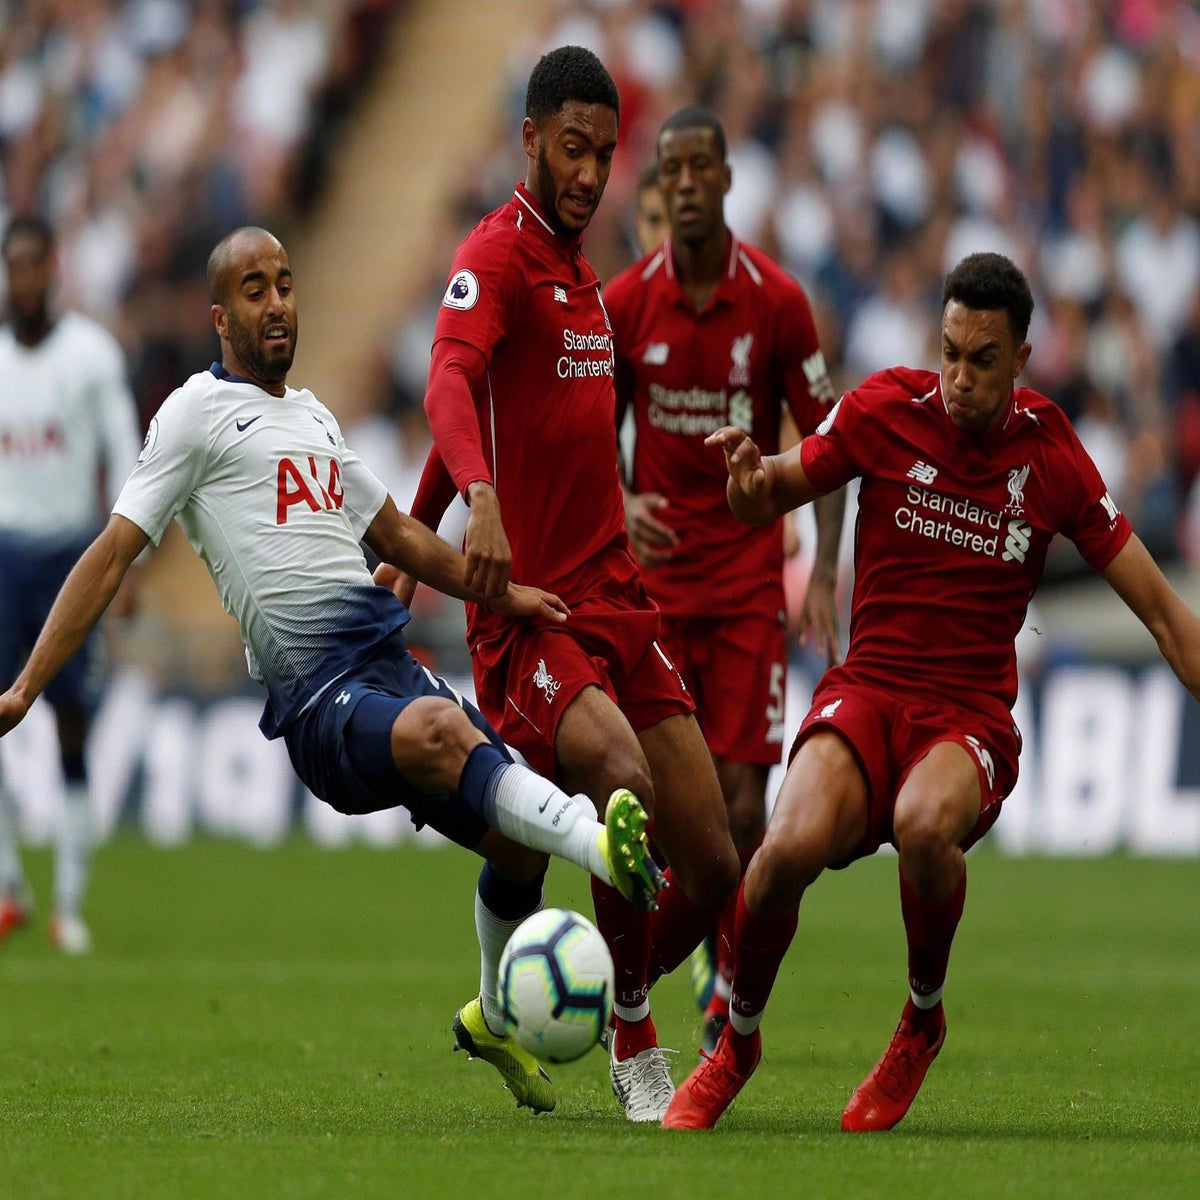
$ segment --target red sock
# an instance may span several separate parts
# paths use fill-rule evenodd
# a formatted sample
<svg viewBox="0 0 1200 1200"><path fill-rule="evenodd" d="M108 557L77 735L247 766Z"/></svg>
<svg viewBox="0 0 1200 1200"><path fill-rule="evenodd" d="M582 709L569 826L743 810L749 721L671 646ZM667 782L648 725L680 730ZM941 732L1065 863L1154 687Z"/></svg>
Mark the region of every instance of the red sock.
<svg viewBox="0 0 1200 1200"><path fill-rule="evenodd" d="M791 942L798 924L798 908L778 917L756 916L746 907L743 887L738 890L735 935L736 958L731 1001L732 1011L747 1017L759 1015L765 1008L783 958Z"/></svg>
<svg viewBox="0 0 1200 1200"><path fill-rule="evenodd" d="M668 867L665 873L671 885L658 894L659 909L650 918L649 982L651 986L660 978L672 972L690 955L714 924L713 910L698 909L673 880L673 875Z"/></svg>
<svg viewBox="0 0 1200 1200"><path fill-rule="evenodd" d="M963 912L966 890L966 869L953 893L944 901L932 902L922 899L900 871L899 876L902 914L908 943L908 968L910 988L918 995L930 996L944 985L953 938Z"/></svg>
<svg viewBox="0 0 1200 1200"><path fill-rule="evenodd" d="M645 1001L648 993L647 973L650 929L649 914L634 907L613 888L592 877L591 886L597 926L605 938L613 959L615 979L614 1001L623 1007L636 1008Z"/></svg>
<svg viewBox="0 0 1200 1200"><path fill-rule="evenodd" d="M724 989L715 988L704 1017L725 1016L728 1010L728 993L734 974L734 945L737 902L736 892L721 910L715 929L715 975L726 985ZM761 836L753 845L737 848L740 865L740 877L744 879L748 865L762 842Z"/></svg>

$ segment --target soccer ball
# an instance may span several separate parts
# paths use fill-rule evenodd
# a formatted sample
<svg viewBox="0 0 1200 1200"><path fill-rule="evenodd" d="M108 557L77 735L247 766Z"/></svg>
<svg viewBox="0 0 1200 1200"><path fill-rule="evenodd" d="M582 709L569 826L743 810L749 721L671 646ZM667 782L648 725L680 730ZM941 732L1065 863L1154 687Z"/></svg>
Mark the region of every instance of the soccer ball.
<svg viewBox="0 0 1200 1200"><path fill-rule="evenodd" d="M560 1063L577 1059L598 1043L611 1018L614 987L614 968L607 945L597 928L577 912L558 908L542 910L528 918L516 929L504 950L499 965L499 1003L509 1031L521 1046L541 1060Z"/></svg>

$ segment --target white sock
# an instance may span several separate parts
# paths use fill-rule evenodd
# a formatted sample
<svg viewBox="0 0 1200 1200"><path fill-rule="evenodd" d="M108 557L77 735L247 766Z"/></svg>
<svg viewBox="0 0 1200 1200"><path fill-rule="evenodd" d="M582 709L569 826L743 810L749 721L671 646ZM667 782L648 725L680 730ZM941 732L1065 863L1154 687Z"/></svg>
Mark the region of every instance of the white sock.
<svg viewBox="0 0 1200 1200"><path fill-rule="evenodd" d="M922 1010L930 1010L943 1000L944 985L931 993L923 995L918 993L910 988L910 996L915 1007Z"/></svg>
<svg viewBox="0 0 1200 1200"><path fill-rule="evenodd" d="M503 1037L505 1026L498 999L498 966L504 949L513 932L531 913L513 919L501 918L488 908L477 891L475 895L475 923L480 950L480 995L485 1022L492 1033ZM533 911L540 911L544 904L543 898Z"/></svg>
<svg viewBox="0 0 1200 1200"><path fill-rule="evenodd" d="M11 797L0 778L0 895L8 894L18 898L24 898L28 892L20 859L15 808Z"/></svg>
<svg viewBox="0 0 1200 1200"><path fill-rule="evenodd" d="M55 861L55 909L60 914L77 916L81 914L88 878L91 850L91 823L90 796L85 782L67 783L64 789L62 818L57 831Z"/></svg>
<svg viewBox="0 0 1200 1200"><path fill-rule="evenodd" d="M645 1019L650 1013L650 1007L648 997L635 1007L631 1007L619 1004L614 1004L614 1013L620 1019L628 1023L635 1023Z"/></svg>
<svg viewBox="0 0 1200 1200"><path fill-rule="evenodd" d="M612 880L602 852L600 835L604 827L597 819L596 808L585 795L569 796L548 780L519 764L509 764L497 772L489 787L495 827L514 841L573 862L611 886Z"/></svg>
<svg viewBox="0 0 1200 1200"><path fill-rule="evenodd" d="M759 1027L764 1014L762 1010L753 1014L743 1014L736 1011L731 1000L729 1011L729 1022L734 1031L740 1035L747 1036L752 1035Z"/></svg>

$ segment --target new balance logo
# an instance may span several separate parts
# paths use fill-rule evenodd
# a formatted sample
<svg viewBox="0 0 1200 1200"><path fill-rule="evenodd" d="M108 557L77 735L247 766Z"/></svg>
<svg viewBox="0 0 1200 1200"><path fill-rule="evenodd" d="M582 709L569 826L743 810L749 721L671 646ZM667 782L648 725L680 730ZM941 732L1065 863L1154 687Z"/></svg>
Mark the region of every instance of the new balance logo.
<svg viewBox="0 0 1200 1200"><path fill-rule="evenodd" d="M669 355L669 344L660 342L647 345L642 358L643 363L647 365L666 365Z"/></svg>
<svg viewBox="0 0 1200 1200"><path fill-rule="evenodd" d="M564 305L568 303L568 299L567 294L564 288L556 285L553 289L553 296L554 300Z"/></svg>
<svg viewBox="0 0 1200 1200"><path fill-rule="evenodd" d="M918 460L907 473L907 477L915 480L924 485L932 484L938 473L938 468Z"/></svg>
<svg viewBox="0 0 1200 1200"><path fill-rule="evenodd" d="M552 702L561 685L560 681L555 680L550 674L543 659L540 659L533 678L534 685L543 690L547 704Z"/></svg>
<svg viewBox="0 0 1200 1200"><path fill-rule="evenodd" d="M246 419L237 419L235 423L238 432L243 432L260 419L262 414Z"/></svg>

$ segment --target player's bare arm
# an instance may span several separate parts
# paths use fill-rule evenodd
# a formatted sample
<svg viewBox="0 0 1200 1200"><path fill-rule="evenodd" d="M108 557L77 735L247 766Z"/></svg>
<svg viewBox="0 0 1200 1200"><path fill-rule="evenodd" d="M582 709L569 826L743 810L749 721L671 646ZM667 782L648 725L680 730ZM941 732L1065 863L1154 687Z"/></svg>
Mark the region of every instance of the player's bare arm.
<svg viewBox="0 0 1200 1200"><path fill-rule="evenodd" d="M811 502L822 494L811 485L804 473L797 456L778 455L763 457L756 443L741 429L727 425L705 438L706 446L719 447L723 450L730 477L727 492L731 509L740 520L751 525L768 524L790 510Z"/></svg>
<svg viewBox="0 0 1200 1200"><path fill-rule="evenodd" d="M113 600L130 566L148 543L148 537L137 525L121 516L113 515L105 528L82 555L66 579L24 668L9 690L0 696L0 737L22 720L35 700L77 650Z"/></svg>
<svg viewBox="0 0 1200 1200"><path fill-rule="evenodd" d="M823 655L830 667L841 662L836 599L839 545L845 506L845 489L832 493L817 497L813 503L817 532L817 545L813 566L800 616L801 642L806 643L811 636L817 652Z"/></svg>
<svg viewBox="0 0 1200 1200"><path fill-rule="evenodd" d="M506 615L558 622L566 620L569 610L559 597L535 587L519 585L509 581L500 595L487 595L465 582L465 557L419 522L400 512L389 496L367 530L363 539L383 562L444 593L466 601L483 604Z"/></svg>
<svg viewBox="0 0 1200 1200"><path fill-rule="evenodd" d="M1154 637L1160 651L1179 679L1196 698L1200 700L1200 620L1173 588L1139 538L1134 534L1103 572L1106 580Z"/></svg>
<svg viewBox="0 0 1200 1200"><path fill-rule="evenodd" d="M509 582L512 564L512 553L501 516L499 500L491 484L483 481L475 481L468 486L466 497L470 512L464 536L465 578L467 585L487 599L501 596Z"/></svg>

